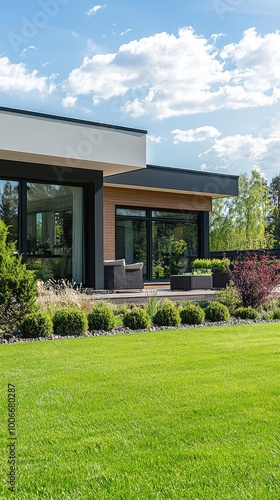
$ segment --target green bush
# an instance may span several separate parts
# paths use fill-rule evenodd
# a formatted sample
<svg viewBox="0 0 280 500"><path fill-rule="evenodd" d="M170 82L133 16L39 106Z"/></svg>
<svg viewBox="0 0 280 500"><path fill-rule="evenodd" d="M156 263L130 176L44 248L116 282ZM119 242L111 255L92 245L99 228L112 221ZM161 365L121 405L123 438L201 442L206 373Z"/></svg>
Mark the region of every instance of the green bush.
<svg viewBox="0 0 280 500"><path fill-rule="evenodd" d="M192 267L193 271L200 270L211 269L211 259L195 259L192 263Z"/></svg>
<svg viewBox="0 0 280 500"><path fill-rule="evenodd" d="M90 331L94 330L98 330L109 331L114 329L116 322L114 314L111 308L107 306L102 304L103 305L97 305L88 315L88 325Z"/></svg>
<svg viewBox="0 0 280 500"><path fill-rule="evenodd" d="M188 324L193 325L200 324L204 323L205 319L205 314L203 310L203 309L198 306L193 304L189 304L181 309L180 314L181 320L183 324Z"/></svg>
<svg viewBox="0 0 280 500"><path fill-rule="evenodd" d="M197 305L202 309L205 310L207 306L208 307L210 304L211 302L212 301L203 299L199 301Z"/></svg>
<svg viewBox="0 0 280 500"><path fill-rule="evenodd" d="M88 325L86 313L83 311L71 308L66 309L60 309L55 312L53 318L53 325L54 333L58 335L64 336L69 335L81 335L85 333L88 328Z"/></svg>
<svg viewBox="0 0 280 500"><path fill-rule="evenodd" d="M275 308L272 313L272 319L277 320L275 319L280 319L280 308Z"/></svg>
<svg viewBox="0 0 280 500"><path fill-rule="evenodd" d="M224 259L211 259L211 269L219 272L226 273L229 269L230 263L230 259L226 258L222 258Z"/></svg>
<svg viewBox="0 0 280 500"><path fill-rule="evenodd" d="M264 302L261 306L261 311L270 312L272 312L275 308L279 308L280 307L280 303L279 299L271 299L269 300Z"/></svg>
<svg viewBox="0 0 280 500"><path fill-rule="evenodd" d="M179 312L169 299L165 299L164 304L158 308L158 309L153 317L153 322L155 325L162 326L178 326L180 323L180 316Z"/></svg>
<svg viewBox="0 0 280 500"><path fill-rule="evenodd" d="M128 328L132 330L144 329L149 328L151 324L151 320L146 310L141 308L135 308L130 310L129 310L124 314L123 321L123 325Z"/></svg>
<svg viewBox="0 0 280 500"><path fill-rule="evenodd" d="M208 269L212 270L215 269L215 270L220 272L224 272L224 273L228 271L230 265L230 261L227 257L222 259L195 259L192 263L192 268L194 271L199 270L203 270Z"/></svg>
<svg viewBox="0 0 280 500"><path fill-rule="evenodd" d="M239 294L232 281L231 280L227 286L226 284L226 288L216 291L217 301L227 306L229 310L231 315L234 315L235 311L242 303Z"/></svg>
<svg viewBox="0 0 280 500"><path fill-rule="evenodd" d="M213 301L205 310L205 316L207 320L214 322L224 321L228 321L230 318L230 313L228 307L221 303L217 301Z"/></svg>
<svg viewBox="0 0 280 500"><path fill-rule="evenodd" d="M257 311L250 306L246 307L238 307L235 312L235 316L238 318L245 319L251 319L253 320L258 318L258 314Z"/></svg>
<svg viewBox="0 0 280 500"><path fill-rule="evenodd" d="M53 325L50 316L46 313L39 311L35 311L26 315L21 323L20 328L20 332L24 338L32 338L45 337L51 334L53 330Z"/></svg>
<svg viewBox="0 0 280 500"><path fill-rule="evenodd" d="M37 293L35 276L33 271L27 269L25 264L22 264L21 256L17 256L15 244L7 242L8 234L8 228L1 219L0 221L0 319L0 327L5 330L10 329L15 329L20 323L25 316L35 310L36 304L36 297Z"/></svg>

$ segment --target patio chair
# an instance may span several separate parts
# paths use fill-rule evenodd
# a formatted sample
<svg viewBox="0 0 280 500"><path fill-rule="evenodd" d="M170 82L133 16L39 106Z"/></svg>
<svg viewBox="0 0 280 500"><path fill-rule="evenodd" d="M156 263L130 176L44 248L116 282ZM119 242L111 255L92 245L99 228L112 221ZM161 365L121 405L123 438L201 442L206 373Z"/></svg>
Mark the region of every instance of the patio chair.
<svg viewBox="0 0 280 500"><path fill-rule="evenodd" d="M109 290L142 289L144 288L143 275L142 268L143 270L143 262L131 264L126 265L125 259L121 259L117 260L108 260L104 261L104 289Z"/></svg>

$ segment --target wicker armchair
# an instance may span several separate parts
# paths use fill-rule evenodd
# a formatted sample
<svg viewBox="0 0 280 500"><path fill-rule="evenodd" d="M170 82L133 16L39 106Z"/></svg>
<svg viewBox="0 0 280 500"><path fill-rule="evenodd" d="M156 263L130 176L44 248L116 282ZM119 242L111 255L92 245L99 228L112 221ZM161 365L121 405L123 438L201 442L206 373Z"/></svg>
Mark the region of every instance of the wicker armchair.
<svg viewBox="0 0 280 500"><path fill-rule="evenodd" d="M125 259L120 259L118 260L114 260L104 261L104 289L107 290L142 289L144 288L143 277L142 268L143 270L143 262L133 264L125 265Z"/></svg>

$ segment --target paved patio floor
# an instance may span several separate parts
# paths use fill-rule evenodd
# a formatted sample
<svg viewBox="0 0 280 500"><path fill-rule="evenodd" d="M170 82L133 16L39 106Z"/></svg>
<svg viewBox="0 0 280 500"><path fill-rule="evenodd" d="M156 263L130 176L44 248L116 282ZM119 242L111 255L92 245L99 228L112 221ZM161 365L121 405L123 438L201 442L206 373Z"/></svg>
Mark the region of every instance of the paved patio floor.
<svg viewBox="0 0 280 500"><path fill-rule="evenodd" d="M103 300L108 300L117 304L130 303L140 304L145 303L148 297L155 295L159 298L168 298L172 301L191 300L189 301L212 300L216 298L215 291L214 289L206 290L178 291L172 291L169 284L165 286L152 286L146 285L142 291L138 290L117 291L111 292L100 290L85 290L85 292L89 298L93 298Z"/></svg>

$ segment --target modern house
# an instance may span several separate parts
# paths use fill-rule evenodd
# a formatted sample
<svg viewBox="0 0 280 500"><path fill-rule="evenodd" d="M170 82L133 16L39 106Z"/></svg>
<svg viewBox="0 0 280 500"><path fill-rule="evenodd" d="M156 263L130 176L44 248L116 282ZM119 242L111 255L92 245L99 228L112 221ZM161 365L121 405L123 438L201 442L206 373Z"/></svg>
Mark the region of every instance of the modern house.
<svg viewBox="0 0 280 500"><path fill-rule="evenodd" d="M125 258L127 263L144 261L144 279L148 281L167 278L172 274L189 269L194 258L209 256L209 216L213 198L238 195L238 177L183 169L146 165L146 131L32 112L0 107L0 216L10 227L10 238L18 241L18 249L30 267L35 269L44 277L66 277L97 289L102 289L104 285L103 259L118 259Z"/></svg>

